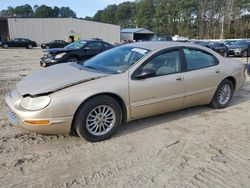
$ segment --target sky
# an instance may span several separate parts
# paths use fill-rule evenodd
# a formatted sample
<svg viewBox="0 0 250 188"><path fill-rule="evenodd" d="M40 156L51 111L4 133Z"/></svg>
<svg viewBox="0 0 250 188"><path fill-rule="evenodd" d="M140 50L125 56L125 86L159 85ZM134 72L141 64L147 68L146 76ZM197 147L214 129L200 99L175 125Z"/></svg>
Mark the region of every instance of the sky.
<svg viewBox="0 0 250 188"><path fill-rule="evenodd" d="M99 10L104 9L107 5L114 4L118 4L127 1L134 1L132 0L0 0L0 10L7 9L8 5L13 7L21 5L28 4L32 6L36 5L36 4L40 6L40 5L44 4L48 6L59 6L57 7L67 6L71 8L72 10L76 12L78 18L79 17L94 16L95 13Z"/></svg>

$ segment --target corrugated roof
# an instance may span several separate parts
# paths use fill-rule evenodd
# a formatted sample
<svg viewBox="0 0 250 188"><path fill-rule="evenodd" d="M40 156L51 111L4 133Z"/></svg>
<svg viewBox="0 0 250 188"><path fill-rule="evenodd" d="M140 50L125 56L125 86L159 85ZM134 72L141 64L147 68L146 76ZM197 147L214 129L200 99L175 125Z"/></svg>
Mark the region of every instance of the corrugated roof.
<svg viewBox="0 0 250 188"><path fill-rule="evenodd" d="M153 32L147 29L143 28L124 28L126 29L122 29L121 32L124 33L140 33L153 34Z"/></svg>

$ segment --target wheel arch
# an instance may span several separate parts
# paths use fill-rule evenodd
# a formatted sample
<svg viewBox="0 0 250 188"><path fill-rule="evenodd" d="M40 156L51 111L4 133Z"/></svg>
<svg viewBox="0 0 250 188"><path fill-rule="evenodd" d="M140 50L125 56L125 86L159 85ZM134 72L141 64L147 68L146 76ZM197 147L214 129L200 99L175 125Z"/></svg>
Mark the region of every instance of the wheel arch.
<svg viewBox="0 0 250 188"><path fill-rule="evenodd" d="M71 132L70 130L71 134L72 134L76 135L76 131L74 129L74 121L75 115L78 111L82 105L84 105L85 102L94 98L98 96L100 96L104 95L109 96L116 100L119 104L121 106L122 112L122 121L123 123L127 121L127 111L125 103L123 99L118 95L113 93L107 92L102 92L104 93L100 93L90 96L83 101L77 108L74 114L73 119L71 126Z"/></svg>
<svg viewBox="0 0 250 188"><path fill-rule="evenodd" d="M233 76L229 76L224 79L222 80L226 80L226 79L231 81L233 84L233 88L235 91L236 85L236 80Z"/></svg>

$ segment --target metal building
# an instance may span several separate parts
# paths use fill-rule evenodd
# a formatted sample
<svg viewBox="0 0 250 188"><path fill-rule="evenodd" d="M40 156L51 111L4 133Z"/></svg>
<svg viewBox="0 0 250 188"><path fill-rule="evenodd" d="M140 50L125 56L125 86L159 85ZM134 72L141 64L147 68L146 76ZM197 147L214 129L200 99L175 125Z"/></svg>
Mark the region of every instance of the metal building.
<svg viewBox="0 0 250 188"><path fill-rule="evenodd" d="M64 40L70 36L77 35L81 38L86 39L95 38L99 38L111 43L114 42L120 42L120 26L116 25L102 23L72 18L0 18L0 39L5 40L9 38L27 38L35 41L39 44L53 40L60 39Z"/></svg>
<svg viewBox="0 0 250 188"><path fill-rule="evenodd" d="M148 41L152 39L155 33L147 29L141 28L125 28L127 29L122 29L121 32L121 40L126 40L131 41L135 40L136 41Z"/></svg>

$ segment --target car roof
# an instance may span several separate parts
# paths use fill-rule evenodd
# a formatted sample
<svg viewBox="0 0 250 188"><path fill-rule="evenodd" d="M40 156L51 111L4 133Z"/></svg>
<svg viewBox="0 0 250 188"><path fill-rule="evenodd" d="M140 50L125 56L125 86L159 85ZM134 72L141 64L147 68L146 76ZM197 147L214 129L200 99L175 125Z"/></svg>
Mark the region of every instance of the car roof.
<svg viewBox="0 0 250 188"><path fill-rule="evenodd" d="M159 50L163 48L174 47L193 47L207 50L207 48L205 48L200 45L184 42L170 42L166 41L162 42L158 41L160 42L156 41L158 42L140 42L125 44L125 46L135 47L147 49L152 51L157 50Z"/></svg>

